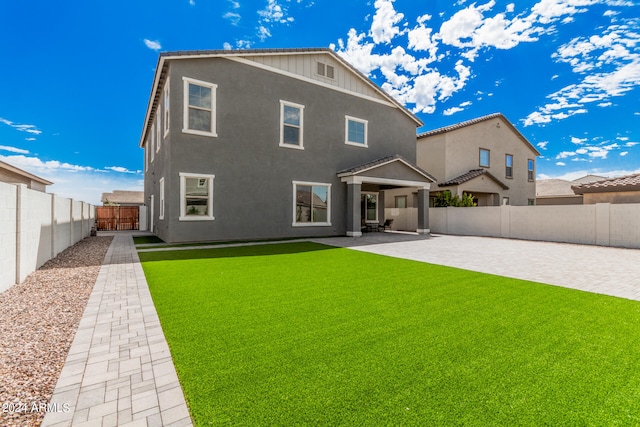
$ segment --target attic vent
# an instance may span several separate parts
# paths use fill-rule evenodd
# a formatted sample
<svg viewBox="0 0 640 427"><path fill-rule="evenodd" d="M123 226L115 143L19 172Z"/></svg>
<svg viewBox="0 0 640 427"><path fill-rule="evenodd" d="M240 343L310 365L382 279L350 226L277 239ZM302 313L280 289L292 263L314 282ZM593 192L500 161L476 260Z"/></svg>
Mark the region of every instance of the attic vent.
<svg viewBox="0 0 640 427"><path fill-rule="evenodd" d="M317 74L328 78L333 79L335 75L335 67L321 62L317 62Z"/></svg>

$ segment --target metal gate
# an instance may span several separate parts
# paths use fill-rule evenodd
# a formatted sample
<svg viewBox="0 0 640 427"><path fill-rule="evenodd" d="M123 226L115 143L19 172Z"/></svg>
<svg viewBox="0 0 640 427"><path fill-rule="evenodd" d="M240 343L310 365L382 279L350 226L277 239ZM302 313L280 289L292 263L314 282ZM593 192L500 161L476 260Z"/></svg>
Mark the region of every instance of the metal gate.
<svg viewBox="0 0 640 427"><path fill-rule="evenodd" d="M139 206L101 206L96 208L96 214L97 230L102 231L129 230L139 230Z"/></svg>

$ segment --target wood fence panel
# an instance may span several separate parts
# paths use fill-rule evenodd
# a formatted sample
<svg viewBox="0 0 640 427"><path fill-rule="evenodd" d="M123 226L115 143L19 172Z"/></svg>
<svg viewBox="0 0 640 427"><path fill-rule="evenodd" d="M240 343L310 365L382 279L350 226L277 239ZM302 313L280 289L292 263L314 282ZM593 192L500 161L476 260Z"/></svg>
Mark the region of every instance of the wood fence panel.
<svg viewBox="0 0 640 427"><path fill-rule="evenodd" d="M102 231L131 230L139 230L139 206L102 206L100 207L96 207L96 214L97 230Z"/></svg>

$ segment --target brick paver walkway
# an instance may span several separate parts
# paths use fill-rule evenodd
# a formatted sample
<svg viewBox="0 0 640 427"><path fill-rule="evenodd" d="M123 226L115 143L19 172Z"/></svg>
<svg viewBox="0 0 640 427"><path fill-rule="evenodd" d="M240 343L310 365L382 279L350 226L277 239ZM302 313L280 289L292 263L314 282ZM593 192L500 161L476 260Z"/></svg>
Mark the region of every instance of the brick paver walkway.
<svg viewBox="0 0 640 427"><path fill-rule="evenodd" d="M69 411L53 412L46 414L42 427L79 426L192 426L191 420L163 332L130 233L116 233L106 256L56 387L51 402L59 408L69 407Z"/></svg>

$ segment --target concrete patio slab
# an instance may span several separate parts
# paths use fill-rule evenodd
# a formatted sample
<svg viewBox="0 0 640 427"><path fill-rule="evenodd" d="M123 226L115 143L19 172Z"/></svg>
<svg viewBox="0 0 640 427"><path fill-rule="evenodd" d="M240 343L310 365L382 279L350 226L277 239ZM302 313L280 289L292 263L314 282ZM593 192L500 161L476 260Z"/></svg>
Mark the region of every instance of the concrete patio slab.
<svg viewBox="0 0 640 427"><path fill-rule="evenodd" d="M369 233L360 238L341 237L314 240L319 243L349 248L357 250L486 273L532 281L635 300L640 300L640 250L596 246L469 236L435 235L429 237L409 234L387 233Z"/></svg>

